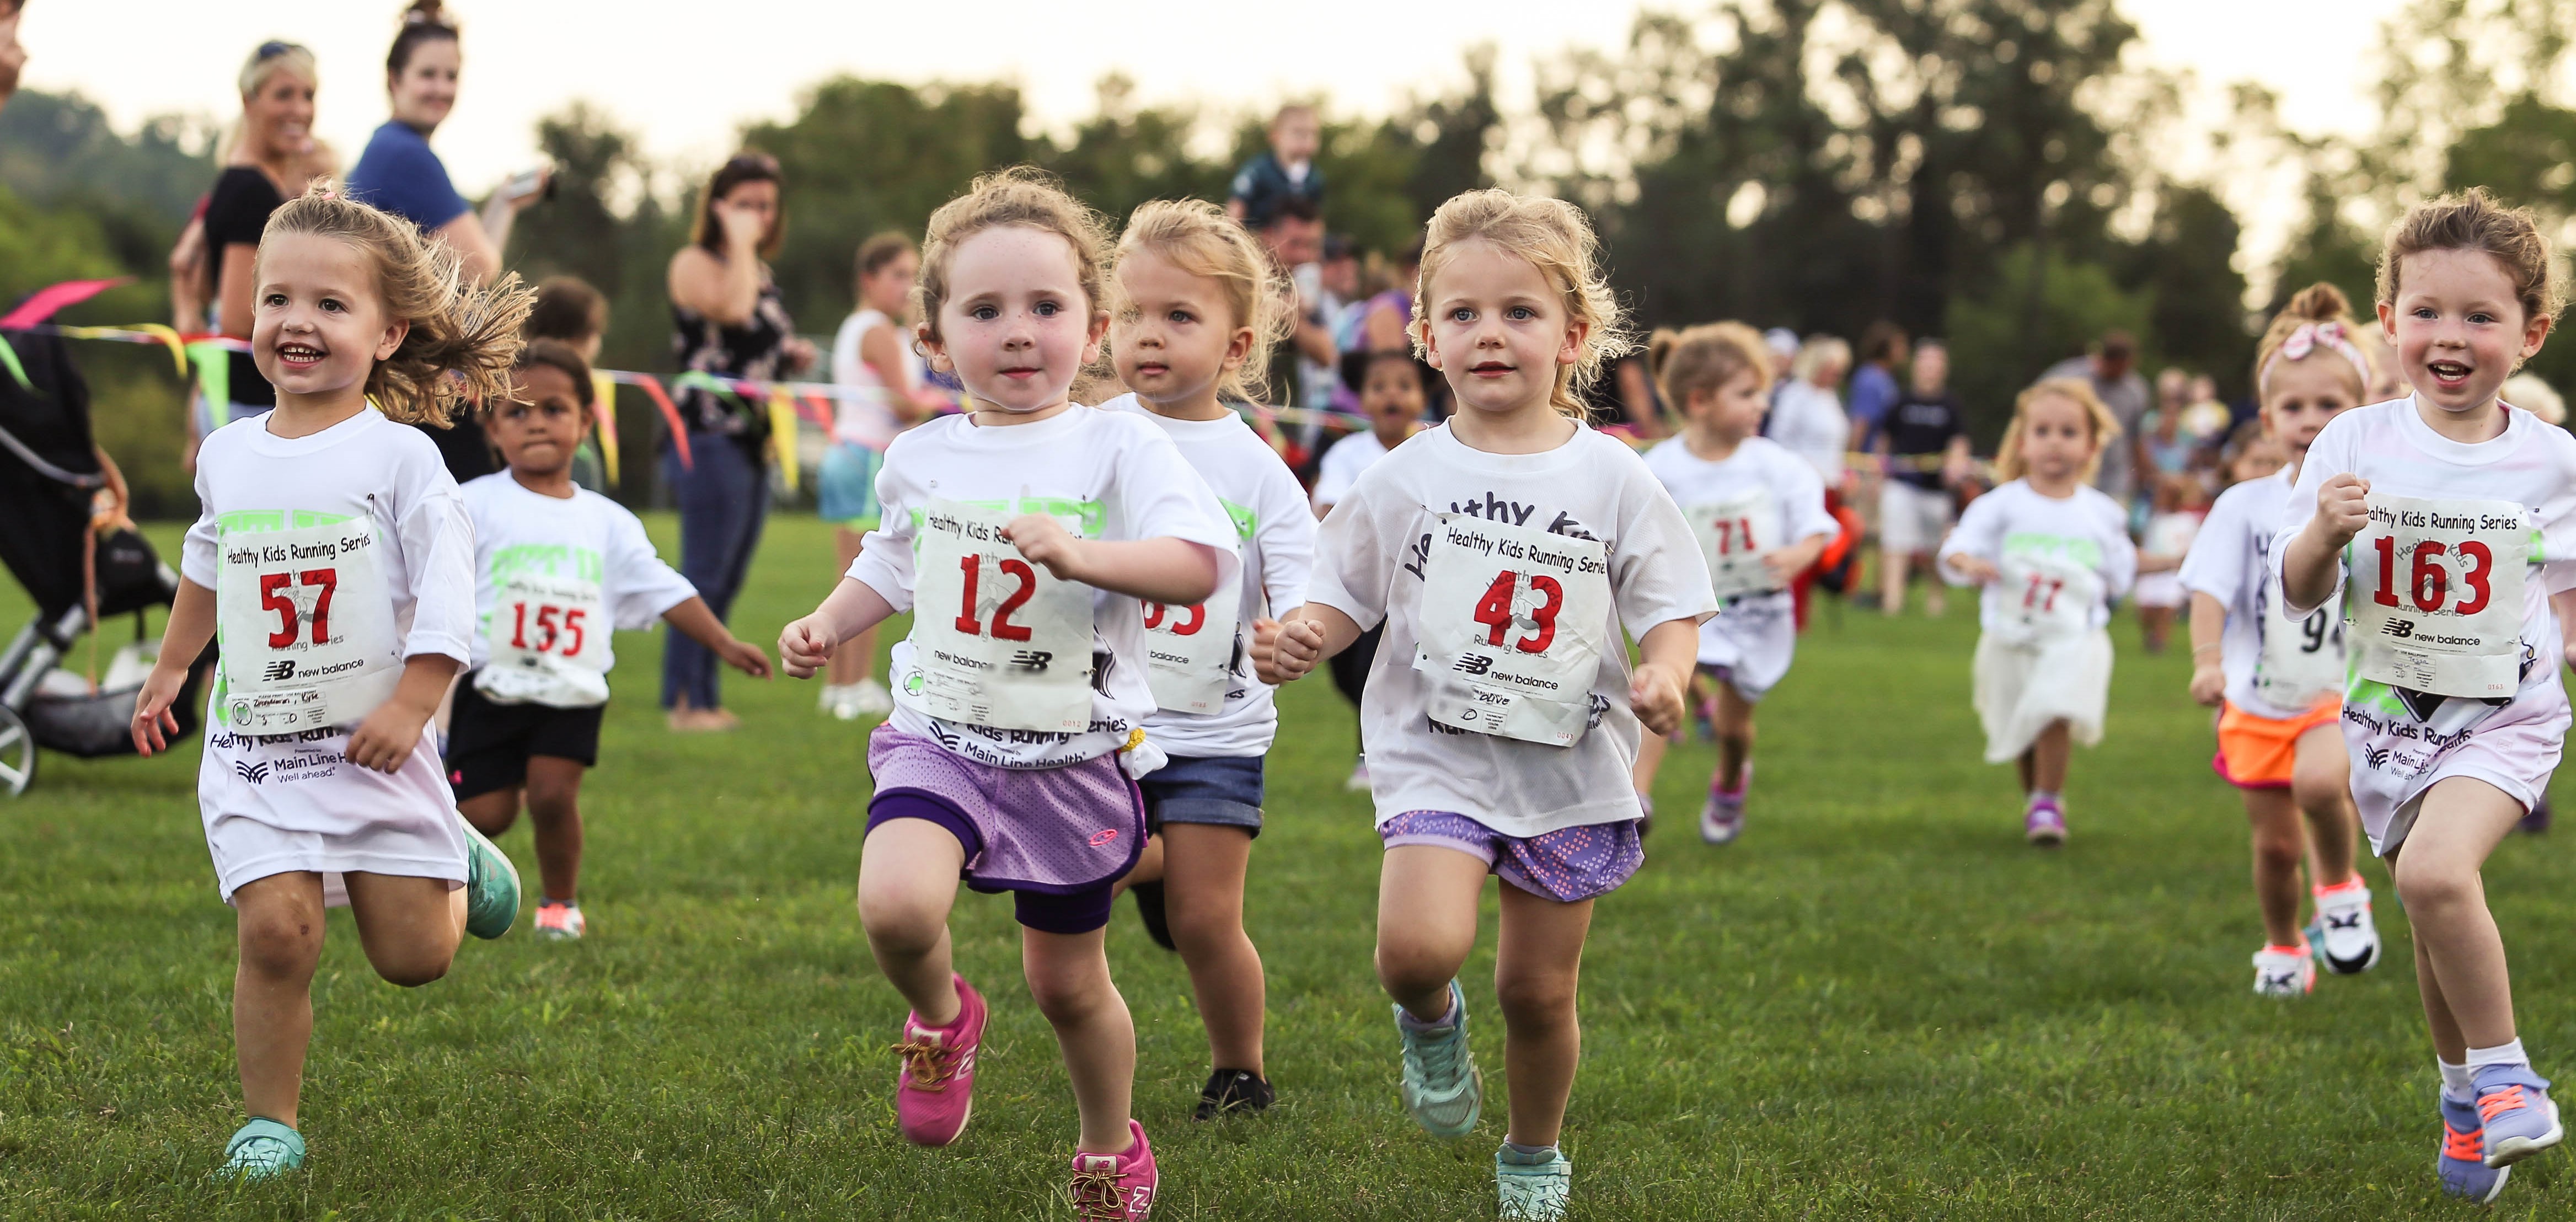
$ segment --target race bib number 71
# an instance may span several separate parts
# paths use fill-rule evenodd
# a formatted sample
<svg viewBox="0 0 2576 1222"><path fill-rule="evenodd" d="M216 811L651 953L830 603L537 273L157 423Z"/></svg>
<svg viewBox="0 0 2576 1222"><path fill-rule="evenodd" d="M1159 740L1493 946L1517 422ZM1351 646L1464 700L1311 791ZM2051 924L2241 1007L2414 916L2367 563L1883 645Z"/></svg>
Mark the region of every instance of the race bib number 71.
<svg viewBox="0 0 2576 1222"><path fill-rule="evenodd" d="M2358 669L2363 677L2398 687L2446 696L2484 699L2511 696L2520 686L2522 621L2530 542L2528 515L2517 502L2479 499L2429 499L2373 494L2368 498L2370 525L2356 538L2350 552L2350 605Z"/></svg>
<svg viewBox="0 0 2576 1222"><path fill-rule="evenodd" d="M1598 676L1612 609L1606 549L1602 543L1457 514L1437 514L1425 567L1415 669L1430 678L1429 716L1441 725L1563 747L1577 741L1590 726L1592 688Z"/></svg>

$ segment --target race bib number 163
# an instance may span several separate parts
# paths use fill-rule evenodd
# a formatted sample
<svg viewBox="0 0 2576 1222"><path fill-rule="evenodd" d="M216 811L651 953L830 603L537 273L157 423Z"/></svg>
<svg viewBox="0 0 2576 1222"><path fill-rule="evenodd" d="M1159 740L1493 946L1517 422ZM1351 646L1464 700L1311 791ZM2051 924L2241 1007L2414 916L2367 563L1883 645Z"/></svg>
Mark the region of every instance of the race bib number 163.
<svg viewBox="0 0 2576 1222"><path fill-rule="evenodd" d="M2355 539L2350 555L2352 639L2361 676L2398 687L2453 697L2508 698L2520 687L2521 633L2530 540L2528 517L2519 503L2481 499L2430 499L2373 494L2368 498L2370 525Z"/></svg>

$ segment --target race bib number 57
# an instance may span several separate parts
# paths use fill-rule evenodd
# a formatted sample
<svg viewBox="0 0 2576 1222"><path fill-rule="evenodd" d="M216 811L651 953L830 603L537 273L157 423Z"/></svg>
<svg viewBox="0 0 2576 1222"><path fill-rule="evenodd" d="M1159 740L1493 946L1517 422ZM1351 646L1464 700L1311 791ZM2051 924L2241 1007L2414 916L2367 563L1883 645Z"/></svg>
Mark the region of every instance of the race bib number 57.
<svg viewBox="0 0 2576 1222"><path fill-rule="evenodd" d="M219 714L227 727L239 734L262 736L302 732L358 722L391 696L401 676L400 644L371 521L363 517L336 524L266 532L227 532L221 544L216 595L226 693Z"/></svg>
<svg viewBox="0 0 2576 1222"><path fill-rule="evenodd" d="M2368 498L2370 525L2356 538L2350 552L2350 605L2360 675L2398 687L2453 697L2509 698L2520 685L2521 631L2530 541L2528 516L2518 503L2483 499L2428 499L2373 494Z"/></svg>
<svg viewBox="0 0 2576 1222"><path fill-rule="evenodd" d="M1090 728L1092 705L1090 681L1093 635L1091 587L1059 579L1021 555L1001 534L1015 514L942 500L927 505L916 538L915 618L911 634L913 674L904 676L905 697L927 716L989 728L1076 734Z"/></svg>
<svg viewBox="0 0 2576 1222"><path fill-rule="evenodd" d="M1429 716L1441 725L1563 747L1577 741L1590 726L1592 688L1598 676L1612 609L1606 549L1602 543L1456 514L1437 514L1425 567L1415 669L1430 678Z"/></svg>

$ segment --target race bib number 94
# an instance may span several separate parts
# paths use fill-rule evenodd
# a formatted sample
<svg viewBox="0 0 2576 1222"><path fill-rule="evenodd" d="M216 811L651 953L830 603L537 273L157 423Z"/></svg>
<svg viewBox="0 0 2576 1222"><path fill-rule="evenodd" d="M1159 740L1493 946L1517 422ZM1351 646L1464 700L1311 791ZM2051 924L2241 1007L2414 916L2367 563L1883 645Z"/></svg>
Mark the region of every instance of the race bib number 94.
<svg viewBox="0 0 2576 1222"><path fill-rule="evenodd" d="M1024 557L1001 534L1016 514L937 499L927 506L916 539L915 619L911 633L913 676L905 677L906 695L929 717L992 728L1053 733L1080 733L1091 722L1092 594L1090 587L1058 579Z"/></svg>
<svg viewBox="0 0 2576 1222"><path fill-rule="evenodd" d="M402 661L390 596L379 564L379 547L370 519L360 517L336 524L266 532L228 532L221 544L216 595L226 694L219 714L227 728L245 736L281 735L356 723L391 696L401 677Z"/></svg>
<svg viewBox="0 0 2576 1222"><path fill-rule="evenodd" d="M1457 728L1557 746L1571 745L1587 731L1612 605L1604 544L1458 514L1437 514L1425 567L1415 668L1430 678L1429 717Z"/></svg>
<svg viewBox="0 0 2576 1222"><path fill-rule="evenodd" d="M2370 522L2348 552L2357 667L2363 677L2398 687L2452 697L2510 697L2520 685L2521 639L2530 532L2525 508L2514 502L2478 499L2427 499L2373 494L2368 498Z"/></svg>

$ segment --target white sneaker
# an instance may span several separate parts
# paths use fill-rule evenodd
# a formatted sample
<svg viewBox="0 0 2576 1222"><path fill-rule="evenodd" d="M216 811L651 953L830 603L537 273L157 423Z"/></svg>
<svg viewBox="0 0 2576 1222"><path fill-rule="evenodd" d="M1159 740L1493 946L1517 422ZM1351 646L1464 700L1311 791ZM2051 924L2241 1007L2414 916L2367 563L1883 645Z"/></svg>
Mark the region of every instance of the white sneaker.
<svg viewBox="0 0 2576 1222"><path fill-rule="evenodd" d="M2252 961L2256 974L2253 990L2257 995L2281 999L2294 999L2312 993L2316 978L2316 964L2308 949L2277 950L2268 946L2254 954Z"/></svg>
<svg viewBox="0 0 2576 1222"><path fill-rule="evenodd" d="M883 717L890 714L895 708L890 692L884 684L872 678L846 688L859 715Z"/></svg>
<svg viewBox="0 0 2576 1222"><path fill-rule="evenodd" d="M1355 792L1367 792L1371 790L1371 783L1367 764L1364 755L1356 761L1355 766L1344 786L1346 791Z"/></svg>
<svg viewBox="0 0 2576 1222"><path fill-rule="evenodd" d="M2377 966L2383 947L2371 914L2371 892L2365 887L2356 887L2318 899L2315 921L2309 932L2317 957L2330 973L2342 975L2360 974Z"/></svg>

